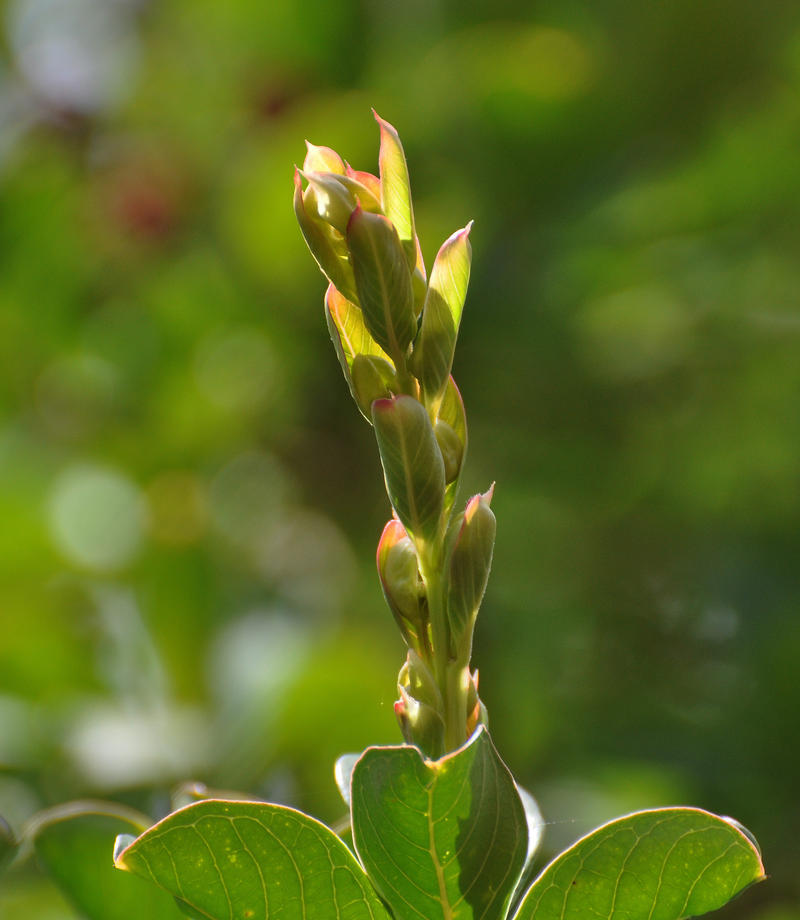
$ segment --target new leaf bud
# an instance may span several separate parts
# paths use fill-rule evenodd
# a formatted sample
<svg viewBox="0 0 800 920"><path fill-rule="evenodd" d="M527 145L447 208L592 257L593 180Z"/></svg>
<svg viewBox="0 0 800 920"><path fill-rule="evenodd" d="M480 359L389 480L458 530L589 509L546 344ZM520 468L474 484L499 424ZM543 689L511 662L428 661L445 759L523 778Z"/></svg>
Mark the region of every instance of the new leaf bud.
<svg viewBox="0 0 800 920"><path fill-rule="evenodd" d="M395 371L391 364L386 360L373 355L358 354L354 358L350 369L353 393L360 410L368 421L372 422L371 413L371 406L376 399L389 398L398 391L399 387Z"/></svg>
<svg viewBox="0 0 800 920"><path fill-rule="evenodd" d="M344 175L346 171L346 165L338 153L328 146L317 146L306 140L307 152L303 165L304 172L329 172Z"/></svg>
<svg viewBox="0 0 800 920"><path fill-rule="evenodd" d="M434 432L444 463L446 485L456 480L460 472L463 459L465 446L454 429L446 422L440 419L434 424Z"/></svg>
<svg viewBox="0 0 800 920"><path fill-rule="evenodd" d="M468 503L450 556L448 602L448 613L454 650L457 656L465 661L469 660L474 623L486 586L491 566L496 530L496 519L490 507L493 487L487 493L474 496Z"/></svg>
<svg viewBox="0 0 800 920"><path fill-rule="evenodd" d="M409 650L408 656L398 676L398 689L401 697L395 704L395 712L399 720L406 741L419 747L427 757L436 758L445 753L443 707L443 701L435 680L426 663L413 650Z"/></svg>
<svg viewBox="0 0 800 920"><path fill-rule="evenodd" d="M393 518L385 527L378 545L377 556L377 567L384 595L407 644L410 648L420 650L427 644L427 602L424 586L419 572L416 551L402 524Z"/></svg>
<svg viewBox="0 0 800 920"><path fill-rule="evenodd" d="M303 202L308 212L315 211L319 218L332 226L344 236L346 234L348 222L358 203L355 195L343 182L339 181L340 177L333 173L310 172L302 174L309 184L303 196Z"/></svg>

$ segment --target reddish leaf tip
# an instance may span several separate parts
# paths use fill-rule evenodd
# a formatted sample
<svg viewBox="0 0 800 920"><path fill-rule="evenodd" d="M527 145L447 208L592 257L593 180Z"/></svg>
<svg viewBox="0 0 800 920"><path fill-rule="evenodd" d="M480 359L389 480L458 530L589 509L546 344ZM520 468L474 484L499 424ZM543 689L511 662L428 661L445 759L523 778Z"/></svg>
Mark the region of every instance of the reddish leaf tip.
<svg viewBox="0 0 800 920"><path fill-rule="evenodd" d="M348 220L346 227L346 234L349 234L351 228L354 223L360 220L363 215L363 210L360 204L361 203L357 203L355 208L352 212Z"/></svg>
<svg viewBox="0 0 800 920"><path fill-rule="evenodd" d="M393 410L395 402L395 398L380 398L372 402L372 410L373 414L377 412L384 412Z"/></svg>

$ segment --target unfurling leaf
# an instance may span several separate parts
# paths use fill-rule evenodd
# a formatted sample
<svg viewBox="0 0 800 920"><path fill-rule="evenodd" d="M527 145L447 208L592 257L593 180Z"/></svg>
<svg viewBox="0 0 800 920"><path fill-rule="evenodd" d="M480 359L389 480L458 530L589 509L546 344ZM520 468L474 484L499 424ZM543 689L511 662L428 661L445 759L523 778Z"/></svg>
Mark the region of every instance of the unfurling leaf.
<svg viewBox="0 0 800 920"><path fill-rule="evenodd" d="M427 402L435 405L441 397L451 371L456 342L470 275L471 247L468 238L472 223L453 234L440 248L432 269L422 315L422 322L411 360L411 369L421 382Z"/></svg>
<svg viewBox="0 0 800 920"><path fill-rule="evenodd" d="M333 173L321 173L312 172L300 174L309 182L303 197L303 203L307 213L315 213L319 219L330 225L341 234L345 235L350 217L358 204L355 194L344 182L338 180L346 178Z"/></svg>
<svg viewBox="0 0 800 920"><path fill-rule="evenodd" d="M418 261L416 236L408 170L404 152L396 129L372 110L380 129L379 167L383 212L396 228L404 251L409 269L413 269Z"/></svg>
<svg viewBox="0 0 800 920"><path fill-rule="evenodd" d="M750 838L729 821L697 808L668 808L635 813L608 823L583 838L549 864L532 884L515 916L515 920L584 920L588 916L601 915L608 920L677 920L694 917L719 908L749 884L765 878L760 855Z"/></svg>
<svg viewBox="0 0 800 920"><path fill-rule="evenodd" d="M381 201L381 190L380 179L372 173L353 169L349 164L345 163L346 174L359 182L367 188L375 199L379 202Z"/></svg>
<svg viewBox="0 0 800 920"><path fill-rule="evenodd" d="M217 920L310 917L320 920L390 920L360 865L344 843L328 827L291 808L257 802L205 800L169 815L124 849L117 857L116 866L151 880L181 900L195 915Z"/></svg>
<svg viewBox="0 0 800 920"><path fill-rule="evenodd" d="M377 890L398 917L414 917L429 920L502 920L527 853L526 819L514 781L497 754L485 729L479 728L465 746L437 761L424 760L417 748L406 746L367 749L355 766L351 781L353 830L355 847Z"/></svg>
<svg viewBox="0 0 800 920"><path fill-rule="evenodd" d="M445 480L448 484L456 480L461 470L465 446L454 429L448 423L438 418L434 426L434 433L442 455L445 469Z"/></svg>
<svg viewBox="0 0 800 920"><path fill-rule="evenodd" d="M378 443L388 494L399 519L414 538L432 539L439 528L443 505L445 484L444 463L426 410L416 399L407 395L400 395L390 399L377 400L372 407L372 417Z"/></svg>
<svg viewBox="0 0 800 920"><path fill-rule="evenodd" d="M487 493L474 496L467 504L451 554L449 570L448 615L454 651L458 659L468 663L473 624L486 588L491 565L496 532L496 518L490 507L493 487Z"/></svg>
<svg viewBox="0 0 800 920"><path fill-rule="evenodd" d="M374 339L397 363L402 360L417 331L410 274L396 230L384 216L370 213L359 207L351 215L347 229L347 239L359 301L367 328Z"/></svg>
<svg viewBox="0 0 800 920"><path fill-rule="evenodd" d="M306 210L300 172L295 169L294 180L294 209L297 220L307 245L322 272L347 300L357 303L358 297L345 241L342 235L318 217L315 209L310 215Z"/></svg>
<svg viewBox="0 0 800 920"><path fill-rule="evenodd" d="M344 175L346 171L346 167L340 155L330 147L315 145L306 140L307 153L303 165L303 172L329 172Z"/></svg>

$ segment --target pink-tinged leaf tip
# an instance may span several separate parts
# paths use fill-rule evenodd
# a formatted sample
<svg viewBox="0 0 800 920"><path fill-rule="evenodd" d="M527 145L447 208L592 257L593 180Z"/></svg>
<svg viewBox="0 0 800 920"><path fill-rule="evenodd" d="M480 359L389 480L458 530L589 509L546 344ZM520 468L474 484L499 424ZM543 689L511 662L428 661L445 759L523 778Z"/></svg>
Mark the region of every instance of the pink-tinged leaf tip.
<svg viewBox="0 0 800 920"><path fill-rule="evenodd" d="M372 413L392 411L395 406L395 402L394 398L381 398L376 400L372 404Z"/></svg>
<svg viewBox="0 0 800 920"><path fill-rule="evenodd" d="M349 234L351 228L356 222L360 221L364 213L361 205L357 203L348 220L345 233Z"/></svg>

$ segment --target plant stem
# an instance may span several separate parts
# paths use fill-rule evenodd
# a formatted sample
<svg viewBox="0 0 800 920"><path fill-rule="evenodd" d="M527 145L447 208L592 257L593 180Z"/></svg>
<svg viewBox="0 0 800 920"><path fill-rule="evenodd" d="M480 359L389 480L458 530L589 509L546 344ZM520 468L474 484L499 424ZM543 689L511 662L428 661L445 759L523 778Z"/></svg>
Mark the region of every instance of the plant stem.
<svg viewBox="0 0 800 920"><path fill-rule="evenodd" d="M451 640L445 600L445 582L442 571L442 547L423 547L420 553L420 571L426 587L433 651L433 671L443 702L442 718L445 726L445 751L451 751L461 746L466 740L467 703L468 685L464 678L465 668L461 662L451 656Z"/></svg>

